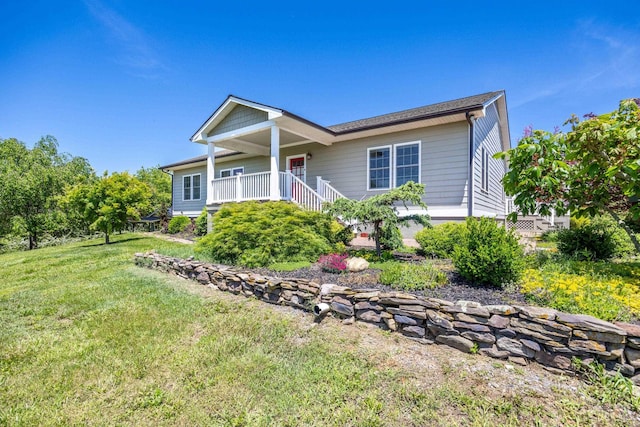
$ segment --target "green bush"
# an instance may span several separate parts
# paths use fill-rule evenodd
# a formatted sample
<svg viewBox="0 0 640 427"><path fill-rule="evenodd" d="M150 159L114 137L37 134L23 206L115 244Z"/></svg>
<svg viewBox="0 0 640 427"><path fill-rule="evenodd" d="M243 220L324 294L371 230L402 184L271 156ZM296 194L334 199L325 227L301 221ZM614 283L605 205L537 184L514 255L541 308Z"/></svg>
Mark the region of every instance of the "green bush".
<svg viewBox="0 0 640 427"><path fill-rule="evenodd" d="M394 224L384 224L381 229L380 235L380 239L381 247L388 250L393 250L403 247L403 242L402 235L399 227Z"/></svg>
<svg viewBox="0 0 640 427"><path fill-rule="evenodd" d="M191 224L191 220L185 216L174 216L169 222L168 227L168 231L170 234L174 234L185 231L187 227Z"/></svg>
<svg viewBox="0 0 640 427"><path fill-rule="evenodd" d="M446 275L437 269L429 262L424 262L420 264L410 264L402 262L392 261L388 261L374 266L381 269L380 282L395 289L411 291L430 289L442 284L446 283L447 279Z"/></svg>
<svg viewBox="0 0 640 427"><path fill-rule="evenodd" d="M454 247L461 242L463 236L465 231L465 223L448 222L429 228L425 228L421 230L416 234L415 239L419 244L423 253L428 257L447 258L452 258Z"/></svg>
<svg viewBox="0 0 640 427"><path fill-rule="evenodd" d="M203 209L200 215L196 218L194 234L198 236L203 236L207 234L207 226L208 214L205 207Z"/></svg>
<svg viewBox="0 0 640 427"><path fill-rule="evenodd" d="M261 203L257 202L227 203L213 216L213 230L197 242L195 248L196 254L210 259L215 262L233 265L240 265L249 267L266 266L278 262L303 261L315 261L322 254L332 252L331 216L325 214L303 210L292 203L278 201Z"/></svg>
<svg viewBox="0 0 640 427"><path fill-rule="evenodd" d="M525 261L523 251L513 230L507 230L492 219L484 217L479 219L473 218L466 218L466 228L461 243L455 247L453 255L453 263L459 273L468 280L492 286L501 287L510 283L518 282L522 275L525 265Z"/></svg>
<svg viewBox="0 0 640 427"><path fill-rule="evenodd" d="M579 260L606 260L615 257L622 257L630 255L634 253L635 249L628 234L616 222L612 217L603 215L574 222L574 226L570 229L562 230L558 233L558 242L557 246L560 253L571 258Z"/></svg>

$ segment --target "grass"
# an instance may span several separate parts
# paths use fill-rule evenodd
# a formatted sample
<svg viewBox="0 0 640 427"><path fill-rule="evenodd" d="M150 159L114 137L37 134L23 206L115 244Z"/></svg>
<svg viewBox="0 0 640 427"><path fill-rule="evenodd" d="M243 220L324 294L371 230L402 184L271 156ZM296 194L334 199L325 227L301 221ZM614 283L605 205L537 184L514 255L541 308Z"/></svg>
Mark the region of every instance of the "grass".
<svg viewBox="0 0 640 427"><path fill-rule="evenodd" d="M375 329L370 332L377 342L374 352L364 352L362 345L370 342L337 322L319 325L250 299L209 291L204 287L168 275L132 266L133 253L155 248L160 252L189 253L190 247L149 237L129 234L114 237L111 246L96 240L37 250L0 255L2 274L0 290L0 425L223 425L227 426L308 425L423 425L434 422L443 425L530 425L540 422L546 425L583 425L597 419L603 425L624 425L628 420L589 399L565 393L542 397L497 393L478 376L461 377L459 366L442 374L442 380L425 387L420 382L435 375L414 367L403 367L383 348L396 342ZM562 395L568 405L558 404Z"/></svg>

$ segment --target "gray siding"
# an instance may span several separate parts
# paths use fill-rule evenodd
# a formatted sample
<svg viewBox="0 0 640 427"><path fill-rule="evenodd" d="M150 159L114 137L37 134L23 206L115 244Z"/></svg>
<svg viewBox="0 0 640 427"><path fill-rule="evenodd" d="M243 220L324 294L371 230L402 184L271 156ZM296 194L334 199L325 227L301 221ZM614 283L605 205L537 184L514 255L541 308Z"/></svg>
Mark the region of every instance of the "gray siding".
<svg viewBox="0 0 640 427"><path fill-rule="evenodd" d="M501 180L506 170L505 162L502 160L494 159L493 155L503 150L499 127L499 118L495 103L486 108L486 115L475 122L474 167L474 216L488 215L493 214L503 217L505 209L504 204L503 190ZM482 191L482 147L489 152L489 187L488 192Z"/></svg>
<svg viewBox="0 0 640 427"><path fill-rule="evenodd" d="M202 166L175 171L173 177L173 215L179 215L184 214L192 217L194 212L200 213L206 203L206 189L207 175L206 166ZM186 175L199 174L201 175L201 183L200 200L183 201L183 177Z"/></svg>
<svg viewBox="0 0 640 427"><path fill-rule="evenodd" d="M230 131L256 124L268 120L268 113L264 111L252 108L242 105L237 105L209 134L209 136L221 134Z"/></svg>
<svg viewBox="0 0 640 427"><path fill-rule="evenodd" d="M260 156L262 157L254 157L243 159L220 162L216 162L215 167L215 178L220 178L220 170L229 169L240 167L244 167L244 174L248 174L268 171L270 167L270 161L268 157Z"/></svg>
<svg viewBox="0 0 640 427"><path fill-rule="evenodd" d="M307 163L307 182L315 189L316 175L329 180L334 187L348 198L359 199L381 193L381 191L367 191L367 148L416 141L421 141L421 181L426 187L425 201L429 207L466 207L468 127L466 121L427 128L361 139L340 143L327 147L317 144L311 144L283 150L282 159L287 155L301 153L305 151L311 152L313 156Z"/></svg>

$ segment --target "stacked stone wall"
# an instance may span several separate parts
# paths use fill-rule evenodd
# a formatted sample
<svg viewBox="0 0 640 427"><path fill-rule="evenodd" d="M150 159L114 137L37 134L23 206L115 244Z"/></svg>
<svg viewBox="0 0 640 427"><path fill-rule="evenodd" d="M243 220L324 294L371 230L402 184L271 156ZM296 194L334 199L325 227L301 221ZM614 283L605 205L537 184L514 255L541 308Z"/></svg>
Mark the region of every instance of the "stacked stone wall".
<svg viewBox="0 0 640 427"><path fill-rule="evenodd" d="M553 371L564 372L573 370L572 359L576 357L587 362L596 360L605 365L607 369L620 372L640 385L640 326L626 323L610 323L590 316L563 313L552 309L529 306L484 305L471 301L450 301L423 297L401 292L384 292L378 289L353 289L333 284L324 284L300 278L279 278L262 276L231 267L169 257L151 252L134 256L136 264L191 279L216 289L255 298L269 303L287 305L311 312L314 306L321 303L329 304L331 315L350 321L368 322L426 344L435 343L444 344L469 353L477 352L493 358L504 359L525 365L533 360Z"/></svg>

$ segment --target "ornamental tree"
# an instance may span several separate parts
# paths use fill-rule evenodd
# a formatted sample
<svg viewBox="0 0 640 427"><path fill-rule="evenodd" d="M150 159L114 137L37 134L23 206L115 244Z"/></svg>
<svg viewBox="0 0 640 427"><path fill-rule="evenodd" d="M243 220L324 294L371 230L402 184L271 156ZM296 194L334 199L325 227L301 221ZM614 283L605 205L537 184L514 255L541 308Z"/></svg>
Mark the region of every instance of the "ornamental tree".
<svg viewBox="0 0 640 427"><path fill-rule="evenodd" d="M640 206L638 199L640 192L640 99L621 100L618 110L598 116L591 114L586 115L582 121L573 115L566 123L572 124L569 133L553 133L537 130L525 135L519 142L518 146L504 153L499 153L496 157L507 158L511 168L502 180L506 195L514 196L514 204L523 215L538 213L549 216L553 208L560 215L570 212L576 216L590 216L607 213L613 216L625 229L634 243L636 251L640 253L640 244L624 219L640 220ZM518 214L514 211L509 219L515 220Z"/></svg>
<svg viewBox="0 0 640 427"><path fill-rule="evenodd" d="M53 136L44 136L30 149L23 143L14 138L0 139L0 235L9 233L29 236L29 249L37 248L38 240L42 234L65 230L68 226L65 216L58 205L59 197L63 194L65 186L70 185L93 176L93 171L86 159L58 152L58 142Z"/></svg>
<svg viewBox="0 0 640 427"><path fill-rule="evenodd" d="M151 193L149 208L149 212L143 212L140 214L156 214L160 217L162 222L166 223L168 219L168 213L172 200L171 176L164 172L162 172L157 166L148 168L141 167L134 176L149 186Z"/></svg>
<svg viewBox="0 0 640 427"><path fill-rule="evenodd" d="M105 175L94 183L77 185L69 190L66 197L68 205L74 207L81 213L92 229L105 233L105 243L109 245L109 237L112 232L124 229L128 220L138 220L141 212L147 212L149 208L149 201L151 194L149 186L126 172L120 173L115 172L110 176Z"/></svg>
<svg viewBox="0 0 640 427"><path fill-rule="evenodd" d="M338 199L333 203L326 206L325 211L346 222L355 221L359 231L364 227L372 225L374 232L369 236L375 240L377 256L381 257L381 240L384 234L398 233L398 225L407 225L409 221L414 220L424 225L428 224L429 217L425 215L415 215L399 217L397 207L400 202L407 208L407 202L427 209L427 205L422 200L425 190L424 184L420 184L410 181L385 193L373 196L363 200L355 200L344 198Z"/></svg>

